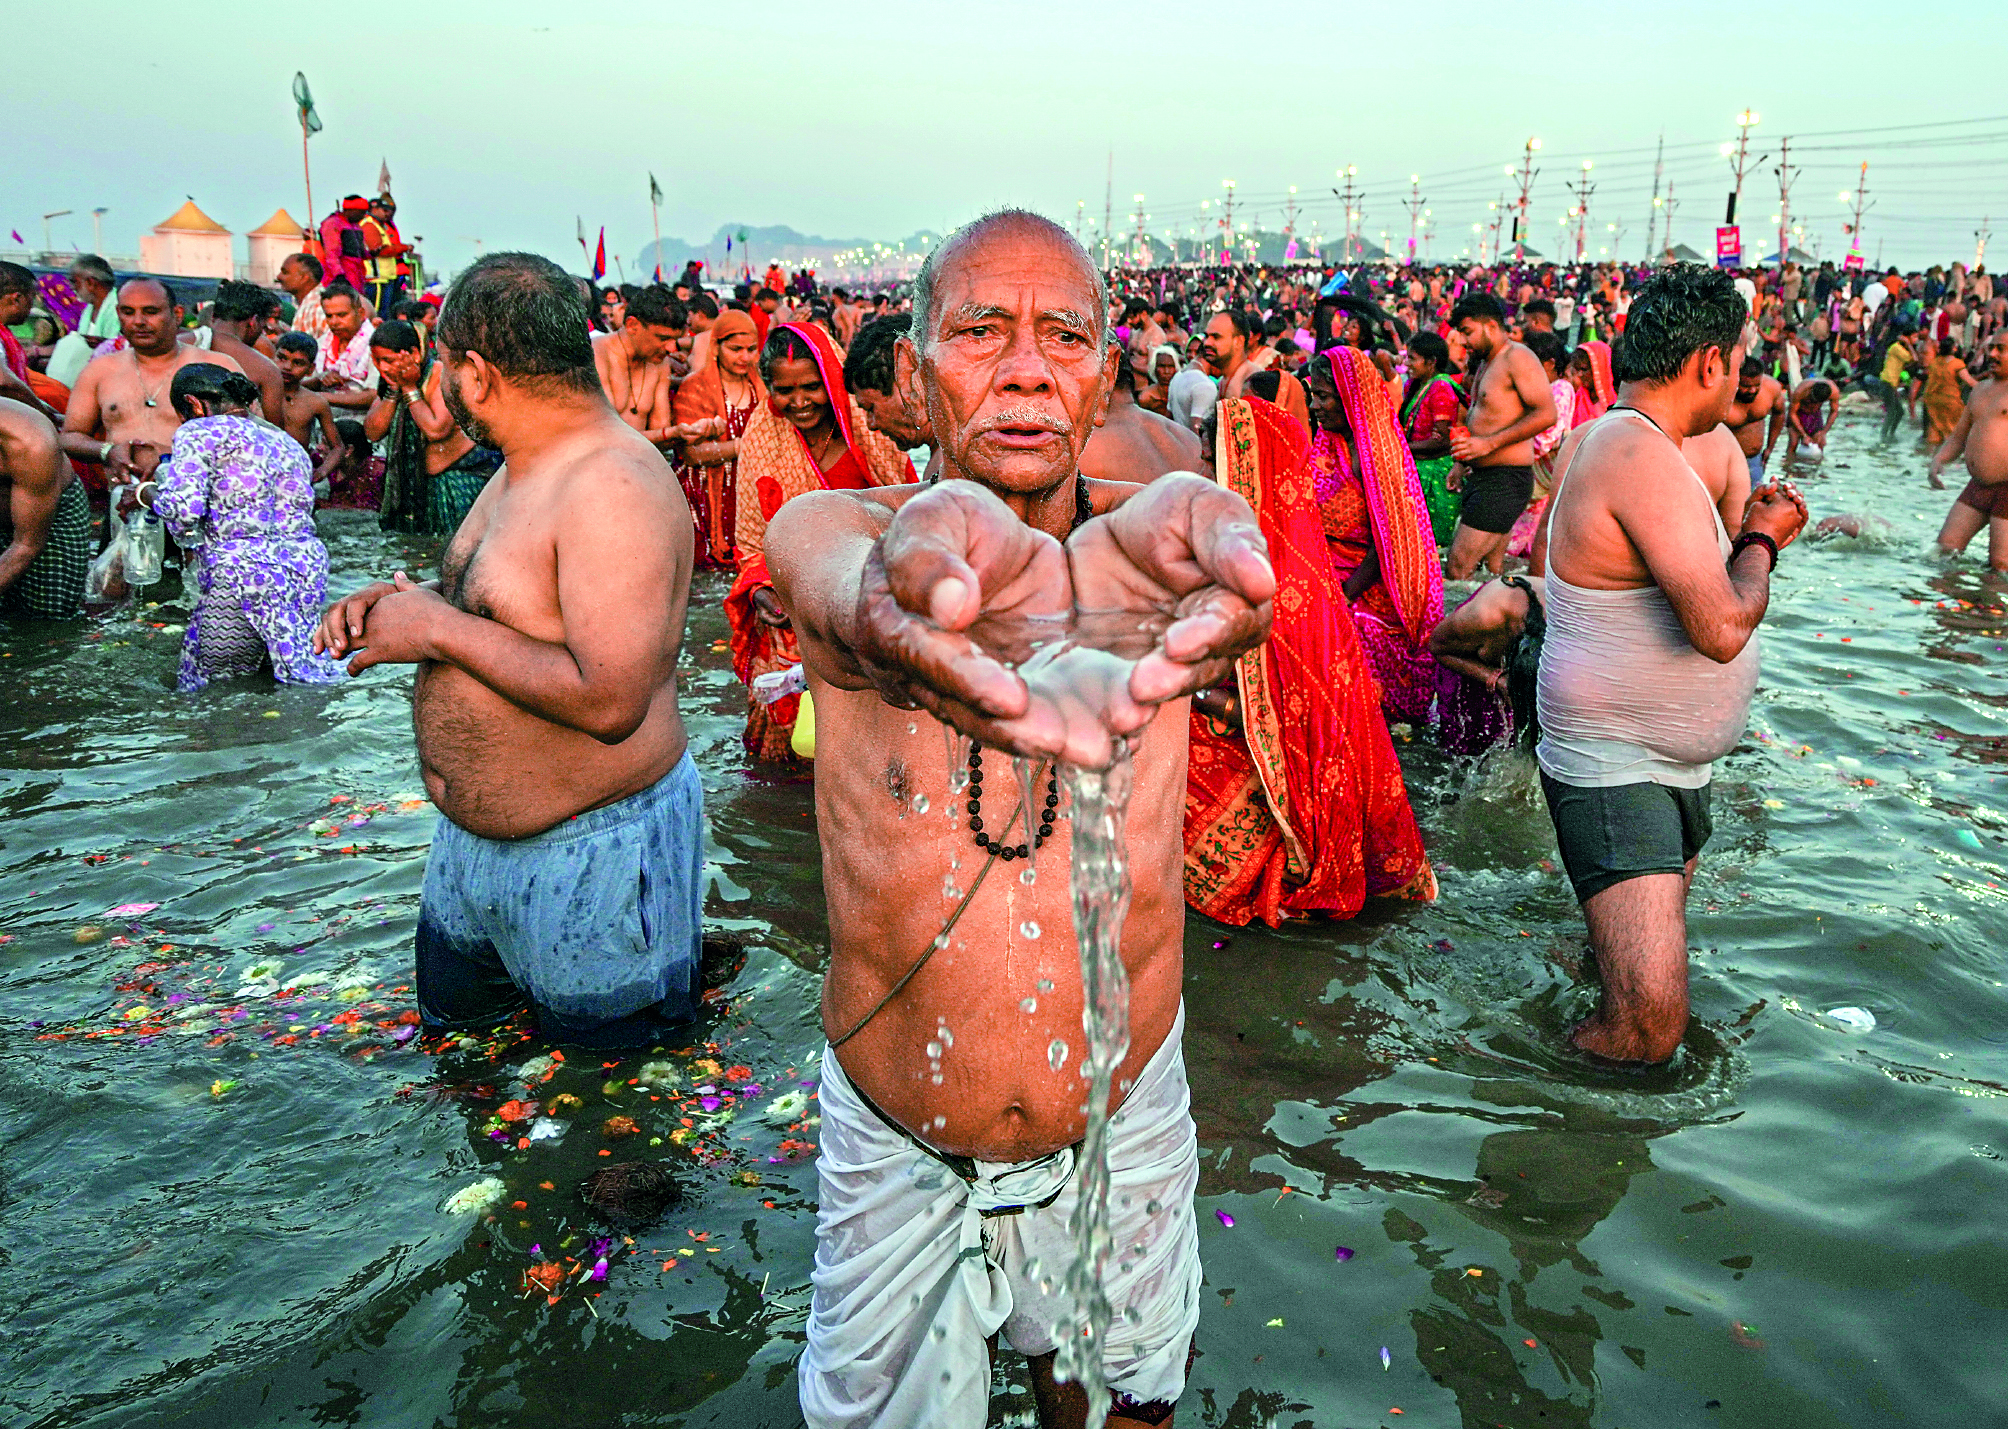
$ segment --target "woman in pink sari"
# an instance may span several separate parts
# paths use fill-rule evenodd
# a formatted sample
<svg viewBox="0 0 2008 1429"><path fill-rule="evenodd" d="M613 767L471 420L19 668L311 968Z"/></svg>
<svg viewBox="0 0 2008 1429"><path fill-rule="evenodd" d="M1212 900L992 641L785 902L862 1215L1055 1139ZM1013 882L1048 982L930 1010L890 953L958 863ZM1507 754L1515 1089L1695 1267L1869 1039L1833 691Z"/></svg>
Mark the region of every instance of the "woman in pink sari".
<svg viewBox="0 0 2008 1429"><path fill-rule="evenodd" d="M1435 665L1427 639L1444 612L1441 570L1422 490L1379 371L1364 352L1343 346L1320 354L1307 369L1311 406L1317 425L1310 452L1311 471L1333 564L1389 717L1416 722L1426 718L1435 689Z"/></svg>
<svg viewBox="0 0 2008 1429"><path fill-rule="evenodd" d="M1571 421L1571 427L1582 425L1603 415L1615 397L1611 347L1601 340L1589 340L1579 344L1569 361L1566 378L1576 390Z"/></svg>

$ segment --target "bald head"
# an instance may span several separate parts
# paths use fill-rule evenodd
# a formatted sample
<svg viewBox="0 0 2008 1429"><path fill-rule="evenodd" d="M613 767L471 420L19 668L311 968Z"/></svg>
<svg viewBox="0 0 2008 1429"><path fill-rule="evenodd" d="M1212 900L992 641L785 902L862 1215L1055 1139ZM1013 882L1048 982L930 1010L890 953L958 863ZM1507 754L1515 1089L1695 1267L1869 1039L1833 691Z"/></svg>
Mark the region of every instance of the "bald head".
<svg viewBox="0 0 2008 1429"><path fill-rule="evenodd" d="M911 337L923 357L939 338L943 294L958 286L953 279L972 264L981 264L1001 248L1022 251L1028 247L1050 253L1053 264L1077 268L1082 283L1093 295L1092 307L1081 315L1091 318L1099 344L1107 346L1107 290L1103 276L1086 251L1064 227L1042 216L1023 209L1003 209L977 218L949 235L929 256L916 279L913 294L914 323Z"/></svg>

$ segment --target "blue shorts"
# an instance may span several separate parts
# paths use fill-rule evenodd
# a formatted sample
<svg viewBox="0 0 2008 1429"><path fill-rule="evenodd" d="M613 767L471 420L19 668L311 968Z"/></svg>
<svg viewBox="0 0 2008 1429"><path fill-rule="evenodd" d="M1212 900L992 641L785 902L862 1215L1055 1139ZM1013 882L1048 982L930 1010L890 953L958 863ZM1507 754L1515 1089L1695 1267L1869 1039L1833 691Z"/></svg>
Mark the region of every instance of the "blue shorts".
<svg viewBox="0 0 2008 1429"><path fill-rule="evenodd" d="M689 752L655 785L623 800L576 816L542 833L513 842L483 839L441 817L428 858L416 939L416 989L427 1032L491 1026L529 1005L547 1038L604 1047L643 1045L695 1013L699 999L703 878L703 791Z"/></svg>
<svg viewBox="0 0 2008 1429"><path fill-rule="evenodd" d="M1746 457L1746 462L1753 489L1763 484L1765 476L1765 462L1762 454L1752 454Z"/></svg>

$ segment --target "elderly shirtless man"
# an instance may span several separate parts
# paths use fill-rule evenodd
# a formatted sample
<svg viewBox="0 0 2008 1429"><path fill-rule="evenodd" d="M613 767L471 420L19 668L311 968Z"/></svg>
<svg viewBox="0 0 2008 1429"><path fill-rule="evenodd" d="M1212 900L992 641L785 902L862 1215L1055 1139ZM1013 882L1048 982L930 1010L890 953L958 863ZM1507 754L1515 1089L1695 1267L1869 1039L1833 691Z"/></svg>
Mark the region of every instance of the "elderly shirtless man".
<svg viewBox="0 0 2008 1429"><path fill-rule="evenodd" d="M503 252L480 259L454 282L436 334L444 399L459 427L506 459L448 543L438 580L417 586L398 573L328 608L315 647L350 660L352 675L381 662L419 665L412 703L424 786L443 814L428 860L417 935L417 1000L429 1031L490 1025L529 1002L545 1036L597 1046L641 1044L695 1010L701 925L702 793L678 709L674 671L682 636L692 557L692 520L663 458L608 405L593 366L585 303L573 278L538 256Z"/></svg>
<svg viewBox="0 0 2008 1429"><path fill-rule="evenodd" d="M1459 521L1445 564L1446 576L1461 580L1502 557L1511 529L1532 498L1534 439L1557 423L1553 394L1538 357L1504 331L1505 306L1489 293L1472 292L1452 309L1451 320L1472 356L1484 363L1469 409L1468 427L1452 427L1450 453L1461 465L1452 472L1464 497Z"/></svg>
<svg viewBox="0 0 2008 1429"><path fill-rule="evenodd" d="M171 450L174 433L181 423L168 397L175 373L187 365L207 363L242 372L237 362L226 353L207 351L177 341L184 313L169 285L157 278L128 279L118 292L117 314L127 348L89 362L72 391L64 421L62 443L65 454L83 463L102 465L115 513L122 488L151 477L159 461Z"/></svg>
<svg viewBox="0 0 2008 1429"><path fill-rule="evenodd" d="M777 591L797 629L819 722L816 786L833 952L822 1003L825 1034L815 1290L800 1373L802 1414L811 1426L981 1426L990 1394L986 1339L1000 1332L1030 1358L1042 1422L1081 1424L1086 1396L1052 1380L1055 1322L1072 1307L1054 1287L1068 1261L1076 1145L1083 1133L1081 985L1068 888L1069 825L1054 822L1044 763L1057 753L1088 767L1108 764L1118 736L1135 744L1128 831L1131 900L1121 948L1131 981L1129 1054L1118 1071L1111 1145L1115 1246L1104 1281L1116 1318L1103 1356L1116 1424L1165 1424L1182 1389L1197 1318L1196 1144L1181 1053L1182 847L1187 701L1266 635L1274 578L1253 514L1241 498L1197 476L1172 474L1145 488L1082 478L1080 452L1106 408L1114 364L1101 277L1076 241L1046 219L1012 210L973 222L934 251L916 284L912 334L897 346L898 382L909 407L926 412L945 464L939 485L806 493L781 507L766 546ZM1032 687L960 635L980 618L1067 614L1081 609L1178 616L1133 668L1102 656L1101 679ZM917 793L947 804L950 772L942 733L917 705L975 737L971 787L951 819L915 813ZM1014 752L1042 761L1025 809L1007 761ZM1022 881L1020 849L1038 853L1037 880Z"/></svg>
<svg viewBox="0 0 2008 1429"><path fill-rule="evenodd" d="M1987 377L1975 386L1958 421L1933 456L1929 473L1932 486L1942 487L1941 475L1945 467L1963 455L1971 479L1956 499L1937 539L1940 550L1948 554L1961 553L1984 526L1989 531L1989 564L1995 571L2008 571L2008 333L1997 331L1987 347Z"/></svg>

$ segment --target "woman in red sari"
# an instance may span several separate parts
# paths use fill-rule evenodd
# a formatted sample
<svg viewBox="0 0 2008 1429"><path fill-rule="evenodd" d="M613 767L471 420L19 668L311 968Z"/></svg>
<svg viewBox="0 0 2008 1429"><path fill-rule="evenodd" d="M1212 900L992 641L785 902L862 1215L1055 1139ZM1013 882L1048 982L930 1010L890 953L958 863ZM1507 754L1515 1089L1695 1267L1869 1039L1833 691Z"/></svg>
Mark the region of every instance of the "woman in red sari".
<svg viewBox="0 0 2008 1429"><path fill-rule="evenodd" d="M764 556L765 532L774 514L788 500L807 491L854 489L916 481L911 461L886 437L870 429L844 384L841 358L827 331L809 324L781 323L773 327L758 359L768 394L747 423L738 445L738 494L735 533L739 575L726 600L734 671L750 690L746 746L757 758L787 759L801 696L792 694L764 703L754 693L753 682L760 675L785 671L802 663L795 635L772 586Z"/></svg>
<svg viewBox="0 0 2008 1429"><path fill-rule="evenodd" d="M765 393L757 368L759 345L753 320L744 312L728 309L710 329L709 360L685 380L674 397L673 412L677 424L714 423L712 438L688 444L675 469L697 524L696 562L699 566L732 567L739 442L754 412L763 404Z"/></svg>
<svg viewBox="0 0 2008 1429"><path fill-rule="evenodd" d="M1186 901L1193 909L1221 922L1242 925L1257 917L1272 925L1313 912L1349 918L1370 895L1433 900L1437 889L1365 657L1333 573L1306 463L1303 430L1277 408L1261 399L1221 401L1211 464L1217 481L1247 498L1262 527L1278 582L1271 637L1238 660L1232 684L1194 699L1184 823Z"/></svg>
<svg viewBox="0 0 2008 1429"><path fill-rule="evenodd" d="M1425 500L1407 444L1398 427L1379 372L1364 352L1343 346L1321 353L1308 370L1310 399L1317 426L1309 457L1316 499L1323 518L1332 563L1390 718L1419 722L1426 718L1435 689L1435 664L1426 642L1443 612L1442 573Z"/></svg>
<svg viewBox="0 0 2008 1429"><path fill-rule="evenodd" d="M1576 391L1570 422L1571 428L1583 425L1603 415L1615 397L1611 347L1598 339L1581 342L1570 358L1565 378Z"/></svg>

